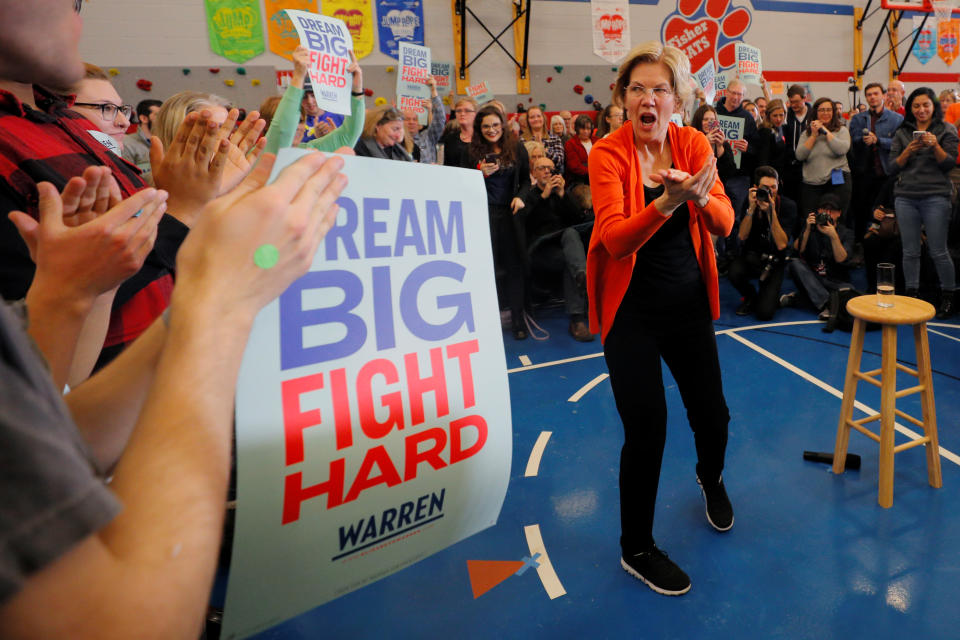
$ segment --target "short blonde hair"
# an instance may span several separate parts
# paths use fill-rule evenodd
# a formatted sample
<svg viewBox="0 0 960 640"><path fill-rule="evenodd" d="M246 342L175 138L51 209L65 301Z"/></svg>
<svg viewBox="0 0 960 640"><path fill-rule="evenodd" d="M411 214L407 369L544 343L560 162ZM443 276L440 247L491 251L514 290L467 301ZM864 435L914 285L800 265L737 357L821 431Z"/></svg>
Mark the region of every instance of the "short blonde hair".
<svg viewBox="0 0 960 640"><path fill-rule="evenodd" d="M628 54L618 71L617 79L613 88L612 102L622 108L625 102L626 89L630 79L633 69L640 64L650 64L663 63L669 70L671 74L672 89L679 105L684 108L692 97L693 92L690 86L690 61L683 51L675 47L663 44L658 41L649 41L635 46Z"/></svg>
<svg viewBox="0 0 960 640"><path fill-rule="evenodd" d="M541 142L535 141L527 141L523 143L529 157L532 157L534 151L538 151L545 156L546 154L545 147Z"/></svg>
<svg viewBox="0 0 960 640"><path fill-rule="evenodd" d="M187 115L207 107L217 107L230 108L230 103L227 99L213 94L191 91L183 91L166 100L157 113L151 130L161 141L165 149L169 149L175 137L177 130Z"/></svg>

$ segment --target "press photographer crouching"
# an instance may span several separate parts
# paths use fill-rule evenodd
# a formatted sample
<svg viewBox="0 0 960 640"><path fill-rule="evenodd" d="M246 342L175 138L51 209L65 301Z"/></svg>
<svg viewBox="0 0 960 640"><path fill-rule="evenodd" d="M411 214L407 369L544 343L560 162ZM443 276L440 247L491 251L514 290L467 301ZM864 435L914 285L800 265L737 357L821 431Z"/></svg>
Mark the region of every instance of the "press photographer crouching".
<svg viewBox="0 0 960 640"><path fill-rule="evenodd" d="M567 191L564 177L558 174L553 161L547 157L541 157L534 163L533 172L535 183L526 200L526 236L531 239L528 250L533 274L562 275L565 309L570 318L569 331L574 340L585 342L595 340L586 323L586 297L585 293L586 267L585 242L589 242L589 235L592 222L585 222L582 209L578 208Z"/></svg>
<svg viewBox="0 0 960 640"><path fill-rule="evenodd" d="M905 290L902 263L902 249L899 230L894 209L886 206L876 205L873 210L870 222L862 241L864 252L864 264L867 281L867 293L876 293L876 265L882 262L895 264L896 292L902 294Z"/></svg>
<svg viewBox="0 0 960 640"><path fill-rule="evenodd" d="M810 212L796 243L799 257L788 261L788 270L798 289L797 293L781 296L781 306L795 306L799 299L805 299L820 312L819 319L828 321L832 318L828 305L831 295L842 290L853 290L853 285L849 283L849 268L846 263L852 251L854 240L854 232L839 223L841 208L839 199L831 193L821 196L817 212Z"/></svg>
<svg viewBox="0 0 960 640"><path fill-rule="evenodd" d="M739 225L738 234L742 249L740 254L730 263L728 275L730 281L744 298L735 314L742 316L754 313L758 320L770 320L779 306L780 290L784 275L786 254L789 247L789 239L786 229L793 229L797 208L793 201L779 194L779 177L777 171L769 166L761 166L754 171L754 185L749 189L747 207ZM753 279L758 279L758 289L751 283Z"/></svg>

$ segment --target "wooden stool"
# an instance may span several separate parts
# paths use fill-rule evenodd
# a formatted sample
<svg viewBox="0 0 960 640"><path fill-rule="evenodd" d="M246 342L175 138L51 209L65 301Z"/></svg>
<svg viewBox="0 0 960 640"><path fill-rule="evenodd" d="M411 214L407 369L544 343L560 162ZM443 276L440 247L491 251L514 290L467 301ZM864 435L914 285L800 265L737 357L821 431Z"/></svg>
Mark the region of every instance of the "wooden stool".
<svg viewBox="0 0 960 640"><path fill-rule="evenodd" d="M834 455L833 470L836 474L843 473L851 427L880 443L878 503L886 509L893 505L893 484L894 454L921 444L926 445L926 452L929 484L936 489L942 487L942 481L926 322L935 316L935 308L925 301L905 296L885 296L894 303L892 307L884 308L877 305L877 295L865 295L848 300L847 310L855 319L850 348ZM860 369L866 322L882 324L882 345L881 368L863 373ZM864 380L881 388L881 405L879 414L856 420L852 419L858 380ZM897 363L897 325L913 325L917 364L917 371ZM896 415L924 430L924 437L894 447L894 424ZM913 393L921 393L922 421L896 409L895 400ZM896 391L896 375L897 369L915 376L920 383L916 386ZM862 425L878 419L881 424L879 436Z"/></svg>

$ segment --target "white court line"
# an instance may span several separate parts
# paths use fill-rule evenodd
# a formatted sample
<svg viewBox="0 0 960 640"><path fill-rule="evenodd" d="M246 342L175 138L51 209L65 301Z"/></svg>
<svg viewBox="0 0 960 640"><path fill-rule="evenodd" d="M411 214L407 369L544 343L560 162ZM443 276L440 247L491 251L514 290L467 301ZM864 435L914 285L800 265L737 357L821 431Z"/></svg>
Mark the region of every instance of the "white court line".
<svg viewBox="0 0 960 640"><path fill-rule="evenodd" d="M551 436L552 432L548 431L542 431L537 439L529 457L524 476L526 477L537 476L540 463L546 446Z"/></svg>
<svg viewBox="0 0 960 640"><path fill-rule="evenodd" d="M573 362L600 357L602 357L604 353L600 352L598 353L574 357L522 367L507 370L508 373L526 371Z"/></svg>
<svg viewBox="0 0 960 640"><path fill-rule="evenodd" d="M566 591L559 580L545 549L538 524L534 524L523 527L531 557L538 553L541 555L536 560L539 564L536 570L548 595L552 599L565 595Z"/></svg>
<svg viewBox="0 0 960 640"><path fill-rule="evenodd" d="M527 371L595 358L601 357L604 355L602 351L597 353L563 359L510 369L507 370L508 373ZM760 329L787 326L810 324L823 324L823 322L818 320L807 320L803 321L794 321L753 325L746 327L737 327L715 331L715 335L721 335L733 332L751 329Z"/></svg>
<svg viewBox="0 0 960 640"><path fill-rule="evenodd" d="M927 333L932 333L955 341L960 342L960 338L944 333L931 329L928 325Z"/></svg>
<svg viewBox="0 0 960 640"><path fill-rule="evenodd" d="M520 355L518 358L520 361L523 367L527 367L531 366L532 362L530 358L526 355Z"/></svg>
<svg viewBox="0 0 960 640"><path fill-rule="evenodd" d="M596 386L608 378L610 374L604 373L599 375L582 387L578 391L568 398L568 402L578 402L582 397Z"/></svg>
<svg viewBox="0 0 960 640"><path fill-rule="evenodd" d="M766 357L807 381L817 386L838 398L842 399L843 393L839 390L768 351L739 335L734 331L726 331L727 335ZM895 429L915 441L921 437L918 433L900 424L895 422ZM941 456L960 466L960 457L940 445L939 450ZM870 416L877 415L877 411L859 401L855 401L855 407Z"/></svg>

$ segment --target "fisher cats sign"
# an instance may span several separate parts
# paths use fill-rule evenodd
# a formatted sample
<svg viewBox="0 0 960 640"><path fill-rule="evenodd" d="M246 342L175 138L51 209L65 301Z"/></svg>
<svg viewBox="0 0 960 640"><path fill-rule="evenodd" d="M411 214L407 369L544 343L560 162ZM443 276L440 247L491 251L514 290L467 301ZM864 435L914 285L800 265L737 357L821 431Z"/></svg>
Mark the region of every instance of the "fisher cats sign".
<svg viewBox="0 0 960 640"><path fill-rule="evenodd" d="M511 457L510 403L482 180L477 171L347 156L344 171L351 181L340 199L337 223L323 240L310 270L258 316L244 358L237 394L238 508L223 638L244 638L392 573L496 523L508 485ZM307 151L281 150L279 164L287 164Z"/></svg>
<svg viewBox="0 0 960 640"><path fill-rule="evenodd" d="M352 73L346 71L351 62L350 55L353 45L351 34L343 20L297 10L286 10L300 39L300 43L309 50L308 72L315 98L319 107L325 111L340 114L350 114L350 88L352 84Z"/></svg>

